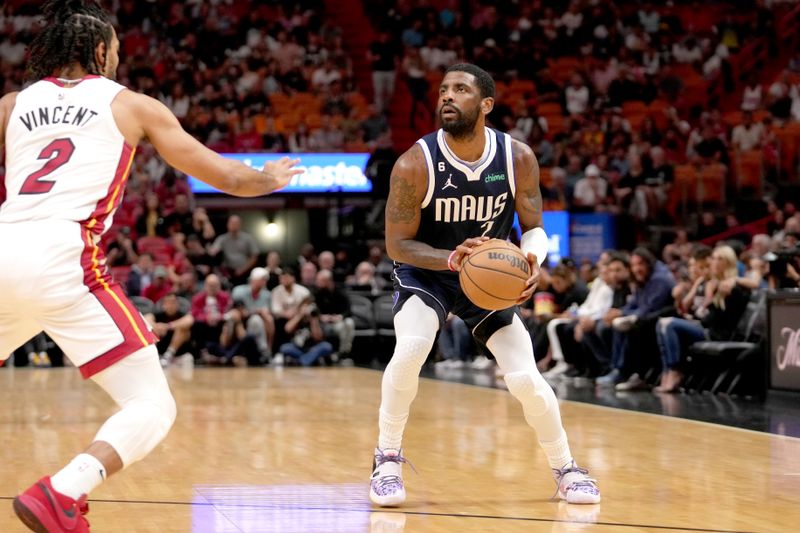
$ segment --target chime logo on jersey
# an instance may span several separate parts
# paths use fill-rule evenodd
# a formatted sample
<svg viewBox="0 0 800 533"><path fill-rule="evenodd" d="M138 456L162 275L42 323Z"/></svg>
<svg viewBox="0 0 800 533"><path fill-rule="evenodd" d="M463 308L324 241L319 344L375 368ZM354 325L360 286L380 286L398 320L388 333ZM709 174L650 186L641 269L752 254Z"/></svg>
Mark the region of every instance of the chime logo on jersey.
<svg viewBox="0 0 800 533"><path fill-rule="evenodd" d="M435 221L440 222L454 222L475 221L484 222L497 217L503 212L507 201L508 193L503 193L497 196L488 195L484 196L463 195L459 197L445 198L436 198L435 203Z"/></svg>

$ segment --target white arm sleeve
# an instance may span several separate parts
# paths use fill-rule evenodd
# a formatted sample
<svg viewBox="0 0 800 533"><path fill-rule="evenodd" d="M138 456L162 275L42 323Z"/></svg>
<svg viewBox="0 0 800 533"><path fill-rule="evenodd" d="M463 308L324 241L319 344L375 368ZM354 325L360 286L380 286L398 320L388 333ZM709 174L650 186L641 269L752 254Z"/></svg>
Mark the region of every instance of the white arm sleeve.
<svg viewBox="0 0 800 533"><path fill-rule="evenodd" d="M547 254L548 248L548 239L544 229L540 227L536 227L524 233L521 238L521 251L527 256L528 253L532 253L536 256L539 267L542 264Z"/></svg>

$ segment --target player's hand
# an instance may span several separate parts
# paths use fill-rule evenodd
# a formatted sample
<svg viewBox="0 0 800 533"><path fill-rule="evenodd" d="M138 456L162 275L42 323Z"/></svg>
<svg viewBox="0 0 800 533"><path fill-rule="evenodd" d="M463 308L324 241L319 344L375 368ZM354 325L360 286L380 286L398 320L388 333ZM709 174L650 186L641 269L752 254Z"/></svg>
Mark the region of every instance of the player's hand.
<svg viewBox="0 0 800 533"><path fill-rule="evenodd" d="M536 255L528 252L527 257L531 271L531 276L526 281L525 288L516 303L516 305L520 305L527 301L533 294L539 281L540 273L539 264Z"/></svg>
<svg viewBox="0 0 800 533"><path fill-rule="evenodd" d="M461 269L461 264L466 257L472 253L473 248L489 240L489 237L482 236L480 237L466 239L464 242L456 247L455 252L449 265L458 273Z"/></svg>
<svg viewBox="0 0 800 533"><path fill-rule="evenodd" d="M300 158L294 159L290 159L287 157L283 157L275 161L267 161L262 170L264 173L268 174L272 181L270 190L266 192L270 193L283 188L287 186L295 175L303 174L304 170L295 167L300 163Z"/></svg>

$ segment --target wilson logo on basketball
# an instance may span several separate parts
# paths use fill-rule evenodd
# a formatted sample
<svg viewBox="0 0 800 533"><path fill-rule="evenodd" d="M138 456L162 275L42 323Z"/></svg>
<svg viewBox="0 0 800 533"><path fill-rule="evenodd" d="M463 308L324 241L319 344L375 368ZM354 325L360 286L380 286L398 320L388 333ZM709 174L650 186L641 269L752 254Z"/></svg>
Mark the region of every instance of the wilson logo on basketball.
<svg viewBox="0 0 800 533"><path fill-rule="evenodd" d="M512 267L517 268L523 271L527 274L529 273L529 266L528 262L517 256L512 255L501 252L489 252L488 255L490 260L496 260L505 261L509 263Z"/></svg>
<svg viewBox="0 0 800 533"><path fill-rule="evenodd" d="M788 366L800 367L800 330L794 330L785 326L781 331L781 337L786 339L785 345L778 347L775 354L777 366L779 370L784 371Z"/></svg>

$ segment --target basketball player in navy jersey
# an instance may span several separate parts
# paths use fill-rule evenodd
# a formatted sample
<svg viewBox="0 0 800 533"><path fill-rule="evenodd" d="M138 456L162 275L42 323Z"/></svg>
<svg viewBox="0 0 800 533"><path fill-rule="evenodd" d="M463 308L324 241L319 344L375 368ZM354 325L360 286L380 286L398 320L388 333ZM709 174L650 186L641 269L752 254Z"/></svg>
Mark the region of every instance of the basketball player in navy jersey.
<svg viewBox="0 0 800 533"><path fill-rule="evenodd" d="M516 306L502 311L489 312L473 305L461 291L457 273L464 258L479 244L490 238L508 239L516 211L522 228L521 249L528 259L532 274L516 304L529 300L537 284L540 264L546 256L548 241L541 222L542 210L538 164L530 147L484 125L486 116L493 108L495 88L492 78L483 70L471 64L459 64L448 68L439 90L438 114L443 128L424 137L400 157L393 168L386 210L386 245L389 256L397 263L394 271L396 347L383 376L378 445L375 451L369 498L379 506L399 506L406 498L402 475L401 443L411 404L417 392L419 372L433 344L437 332L450 311L465 320L474 337L493 354L504 373L508 390L521 402L527 423L534 428L555 477L560 498L570 503L599 503L599 486L574 461L561 420L557 398L537 370L530 337Z"/></svg>

